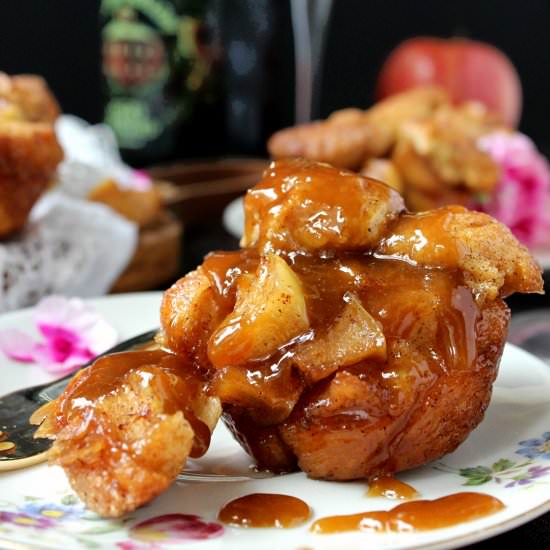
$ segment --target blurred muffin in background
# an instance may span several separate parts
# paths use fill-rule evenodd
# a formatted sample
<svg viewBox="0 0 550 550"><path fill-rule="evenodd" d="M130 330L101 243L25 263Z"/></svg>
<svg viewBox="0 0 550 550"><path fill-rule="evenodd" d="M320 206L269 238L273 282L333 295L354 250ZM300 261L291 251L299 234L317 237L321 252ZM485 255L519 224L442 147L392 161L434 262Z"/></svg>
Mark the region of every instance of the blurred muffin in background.
<svg viewBox="0 0 550 550"><path fill-rule="evenodd" d="M127 219L135 223L141 228L145 227L155 222L160 215L164 207L161 194L158 188L152 185L140 189L132 188L123 188L113 179L106 179L93 188L88 195L89 200L105 204L120 214Z"/></svg>
<svg viewBox="0 0 550 550"><path fill-rule="evenodd" d="M7 236L23 227L32 207L43 192L52 182L57 166L63 158L63 152L56 138L53 124L59 114L58 104L42 78L36 76L24 75L10 77L0 71L0 239Z"/></svg>
<svg viewBox="0 0 550 550"><path fill-rule="evenodd" d="M357 170L369 158L387 156L394 146L401 125L407 121L427 118L438 106L448 103L449 99L444 89L429 86L416 89L406 93L396 95L379 103L365 111L354 108L343 109L332 113L327 120L313 122L281 130L275 133L268 141L268 151L274 159L289 157L301 157L331 164L337 167Z"/></svg>
<svg viewBox="0 0 550 550"><path fill-rule="evenodd" d="M180 267L181 255L181 240L183 232L183 224L170 212L165 203L159 187L153 181L141 178L139 172L135 171L136 179L143 182L132 187L124 187L112 178L106 179L91 189L87 196L88 200L104 204L128 220L136 224L139 230L137 247L129 264L111 288L111 292L126 292L146 290L163 286L175 278Z"/></svg>
<svg viewBox="0 0 550 550"><path fill-rule="evenodd" d="M498 118L489 112L480 104L470 102L457 106L451 104L448 94L441 88L430 86L416 88L381 101L366 111L346 109L333 113L328 119L282 130L273 135L268 144L269 153L275 158L297 156L330 163L342 168L354 170L360 169L362 174L385 182L402 193L410 210L424 210L451 203L470 205L470 200L476 193L491 193L496 185L499 173L498 166L489 155L477 146L477 140L484 135L504 127Z"/></svg>
<svg viewBox="0 0 550 550"><path fill-rule="evenodd" d="M479 193L492 193L495 189L499 176L499 167L488 154L479 147L477 141L483 136L504 128L499 120L488 112L480 103L465 103L459 106L443 105L425 119L405 121L401 126L391 157L393 163L405 182L404 192L408 207L412 210L425 210L451 203L470 205Z"/></svg>
<svg viewBox="0 0 550 550"><path fill-rule="evenodd" d="M384 182L401 192L408 208L413 211L424 211L451 204L457 204L488 212L507 225L522 242L531 247L539 247L550 242L550 170L546 161L529 139L505 125L499 116L480 103L468 101L455 105L443 89L433 86L415 88L386 98L365 111L350 108L335 112L328 119L281 130L273 135L268 142L269 152L274 159L297 156L329 163L345 169L360 170L361 174Z"/></svg>

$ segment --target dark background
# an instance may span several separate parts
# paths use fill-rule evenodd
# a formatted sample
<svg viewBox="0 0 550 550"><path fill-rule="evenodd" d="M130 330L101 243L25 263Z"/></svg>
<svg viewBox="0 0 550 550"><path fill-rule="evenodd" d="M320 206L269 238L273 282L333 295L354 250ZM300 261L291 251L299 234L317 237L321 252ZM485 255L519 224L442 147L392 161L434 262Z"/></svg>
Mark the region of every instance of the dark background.
<svg viewBox="0 0 550 550"><path fill-rule="evenodd" d="M65 112L76 114L92 122L100 121L102 114L102 106L100 82L100 50L98 18L99 0L57 0L53 1L29 0L3 0L0 4L0 70L10 73L36 73L42 75L52 88Z"/></svg>
<svg viewBox="0 0 550 550"><path fill-rule="evenodd" d="M367 107L373 100L374 82L385 56L399 41L415 35L462 36L489 42L502 49L511 59L520 73L524 92L524 109L520 128L533 138L544 152L550 150L550 59L550 2L546 0L463 0L459 2L390 0L335 0L328 31L322 83L318 90L317 116L325 116L335 109L352 105ZM222 40L222 56L218 67L219 75L218 105L211 105L212 112L206 120L203 113L197 116L212 126L209 134L200 133L198 120L191 121L187 131L198 136L185 151L173 151L173 157L227 153L263 154L265 140L272 131L293 122L293 60L289 5L287 0L205 0L205 5L216 12L217 38ZM102 94L100 72L100 49L98 13L99 0L2 0L0 7L0 69L10 73L29 72L43 75L55 92L65 112L77 114L91 122L99 122L102 116ZM258 66L248 80L238 79L225 62L224 49L231 40L243 40L252 47L259 47ZM259 39L248 16L252 5L266 10L271 37ZM236 119L230 108L231 98L244 93L248 109L243 118Z"/></svg>

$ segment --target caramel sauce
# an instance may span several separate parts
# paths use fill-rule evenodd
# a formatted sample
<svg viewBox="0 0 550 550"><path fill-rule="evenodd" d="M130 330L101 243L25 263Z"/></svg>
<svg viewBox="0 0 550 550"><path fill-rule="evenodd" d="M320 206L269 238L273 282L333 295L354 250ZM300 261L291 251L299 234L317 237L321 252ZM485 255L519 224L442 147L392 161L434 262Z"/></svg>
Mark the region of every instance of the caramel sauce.
<svg viewBox="0 0 550 550"><path fill-rule="evenodd" d="M380 476L369 481L368 486L367 496L372 497L384 497L393 500L409 500L414 499L420 496L419 492L414 487L391 476Z"/></svg>
<svg viewBox="0 0 550 550"><path fill-rule="evenodd" d="M98 407L104 397L116 392L124 392L126 388L126 375L131 372L139 374L142 379L142 385L154 385L156 394L163 399L164 414L172 414L181 410L194 431L194 439L191 456L195 458L202 455L208 448L210 441L210 429L195 414L194 396L203 395L207 390L207 384L185 358L160 350L152 351L134 351L112 354L101 358L75 376L59 399L56 411L57 431L76 417L81 419L86 431L94 431L109 432L109 427L104 425L104 418L98 411ZM112 448L117 449L118 441L113 437Z"/></svg>
<svg viewBox="0 0 550 550"><path fill-rule="evenodd" d="M302 283L311 329L303 338L312 339L328 330L345 305L344 296L349 292L357 296L363 306L381 326L387 345L387 357L385 361L374 357L340 369L350 371L372 386L377 398L359 407L342 407L322 393L316 406L314 401L315 389L304 410L306 423L311 410L318 421L320 413L327 429L344 414L353 417L396 419L394 436L388 437L377 459L380 464L388 463L377 472L391 471L392 443L416 406L422 402L423 396L444 373L470 368L477 358L476 331L479 309L460 271L452 269L433 269L412 265L397 259L381 259L370 255L344 254L336 258L326 259L301 255L285 258ZM300 344L300 339L288 344L269 357L238 365L228 364L212 373L212 388L226 406L241 408L245 413L229 426L238 437L243 425L250 422L258 426L275 425L285 421L307 389L307 383L297 373L293 360L294 352ZM240 275L253 274L258 264L256 251L244 250L240 252L211 254L203 265L212 280L216 281L216 301L228 313L234 305ZM259 443L240 433L248 448L256 448L255 457L266 456L258 447ZM277 463L277 469L290 469L290 464L285 468Z"/></svg>
<svg viewBox="0 0 550 550"><path fill-rule="evenodd" d="M274 473L287 473L295 470L297 466L295 456L292 452L282 441L276 425L270 426L262 426L252 421L243 409L236 409L230 406L222 417L225 424L239 442L255 460L259 469L268 470Z"/></svg>
<svg viewBox="0 0 550 550"><path fill-rule="evenodd" d="M308 505L300 499L288 495L264 493L253 493L233 500L223 506L218 515L219 520L231 526L249 528L290 528L298 526L307 521L311 515L311 511Z"/></svg>
<svg viewBox="0 0 550 550"><path fill-rule="evenodd" d="M383 325L385 336L393 340L410 338L427 313L439 313L437 321L443 331L450 330L444 342L439 341L439 336L432 338L429 344L442 354L459 359L467 357L467 364L475 357L475 322L478 315L478 309L469 289L465 286L460 273L454 270L441 271L407 265L397 260L388 259L382 260L369 255L347 255L340 258L327 260L304 256L288 259L293 270L300 278L306 298L308 313L313 332L328 327L344 306L344 295L349 291L357 293L366 309ZM209 276L216 281L217 292L216 299L228 313L234 306L238 277L244 274L253 274L258 264L258 257L246 250L241 252L217 253L209 256L203 265ZM271 371L282 355L276 354L267 361L255 361L246 369L257 370L264 364ZM280 351L289 352L293 348L290 344Z"/></svg>
<svg viewBox="0 0 550 550"><path fill-rule="evenodd" d="M368 180L345 170L336 170L330 166L299 159L281 162L267 169L262 180L248 192L245 201L245 227L243 241L245 247L257 247L264 251L293 251L350 249L349 244L357 245L366 243L373 244L378 240L365 215L366 208L377 211L381 205L388 206L388 211L380 213L380 218L389 220L405 207L401 196L391 188L375 180Z"/></svg>
<svg viewBox="0 0 550 550"><path fill-rule="evenodd" d="M260 258L258 252L252 249L228 252L213 252L207 255L202 265L202 269L206 272L216 291L216 298L218 303L223 309L229 313L234 307L237 288L237 282L243 274L254 273L258 266Z"/></svg>
<svg viewBox="0 0 550 550"><path fill-rule="evenodd" d="M468 211L460 206L449 206L426 212L402 214L396 226L392 229L391 236L383 239L378 248L377 254L381 257L386 257L404 260L414 264L421 263L425 265L432 265L440 267L455 268L458 264L462 252L455 239L451 237L447 229L452 214L462 213Z"/></svg>
<svg viewBox="0 0 550 550"><path fill-rule="evenodd" d="M454 494L433 500L421 500L403 503L387 511L377 511L348 515L324 517L314 522L309 530L317 534L328 534L349 531L382 532L401 532L424 531L448 527L481 518L496 513L504 508L504 503L492 496L479 493L464 492Z"/></svg>

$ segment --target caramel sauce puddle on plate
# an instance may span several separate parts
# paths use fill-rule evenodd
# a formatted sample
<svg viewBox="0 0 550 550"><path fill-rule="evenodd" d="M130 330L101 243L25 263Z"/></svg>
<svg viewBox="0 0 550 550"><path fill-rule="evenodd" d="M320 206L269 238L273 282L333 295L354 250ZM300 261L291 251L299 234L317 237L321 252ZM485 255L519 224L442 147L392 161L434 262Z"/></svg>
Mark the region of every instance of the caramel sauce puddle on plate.
<svg viewBox="0 0 550 550"><path fill-rule="evenodd" d="M308 505L300 499L288 495L264 493L252 493L231 501L220 510L218 518L221 522L235 527L254 528L290 528L298 526L306 522L311 517L311 511Z"/></svg>
<svg viewBox="0 0 550 550"><path fill-rule="evenodd" d="M496 513L504 508L504 504L499 500L489 495L471 492L461 492L433 500L419 500L400 504L387 511L374 511L348 515L324 517L314 522L309 530L317 534L329 534L350 531L356 531L390 533L425 531L447 527L470 521Z"/></svg>
<svg viewBox="0 0 550 550"><path fill-rule="evenodd" d="M367 495L369 497L382 497L393 500L411 500L420 496L420 494L414 487L395 478L390 476L380 476L369 481Z"/></svg>

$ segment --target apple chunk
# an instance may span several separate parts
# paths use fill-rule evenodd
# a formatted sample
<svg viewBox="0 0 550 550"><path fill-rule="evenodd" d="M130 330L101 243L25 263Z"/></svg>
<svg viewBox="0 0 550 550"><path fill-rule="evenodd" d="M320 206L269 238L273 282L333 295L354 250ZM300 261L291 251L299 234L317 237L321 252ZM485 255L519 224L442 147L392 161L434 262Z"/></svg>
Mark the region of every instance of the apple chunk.
<svg viewBox="0 0 550 550"><path fill-rule="evenodd" d="M275 254L270 254L262 259L254 277L241 277L234 310L224 320L210 338L208 348L208 355L211 362L216 368L238 365L270 356L280 347L309 328L309 322L303 290L300 280L284 260Z"/></svg>
<svg viewBox="0 0 550 550"><path fill-rule="evenodd" d="M386 342L381 326L363 306L357 296L349 292L344 295L345 307L327 331L315 336L314 339L298 345L295 352L294 362L304 374L311 384L328 376L341 367L348 366L367 358L386 360Z"/></svg>
<svg viewBox="0 0 550 550"><path fill-rule="evenodd" d="M201 364L206 364L207 360L206 354L208 338L219 325L227 313L227 309L221 307L214 288L204 269L201 267L189 273L179 280L164 293L161 308L161 326L162 330L159 339L162 345L177 353L192 357Z"/></svg>

